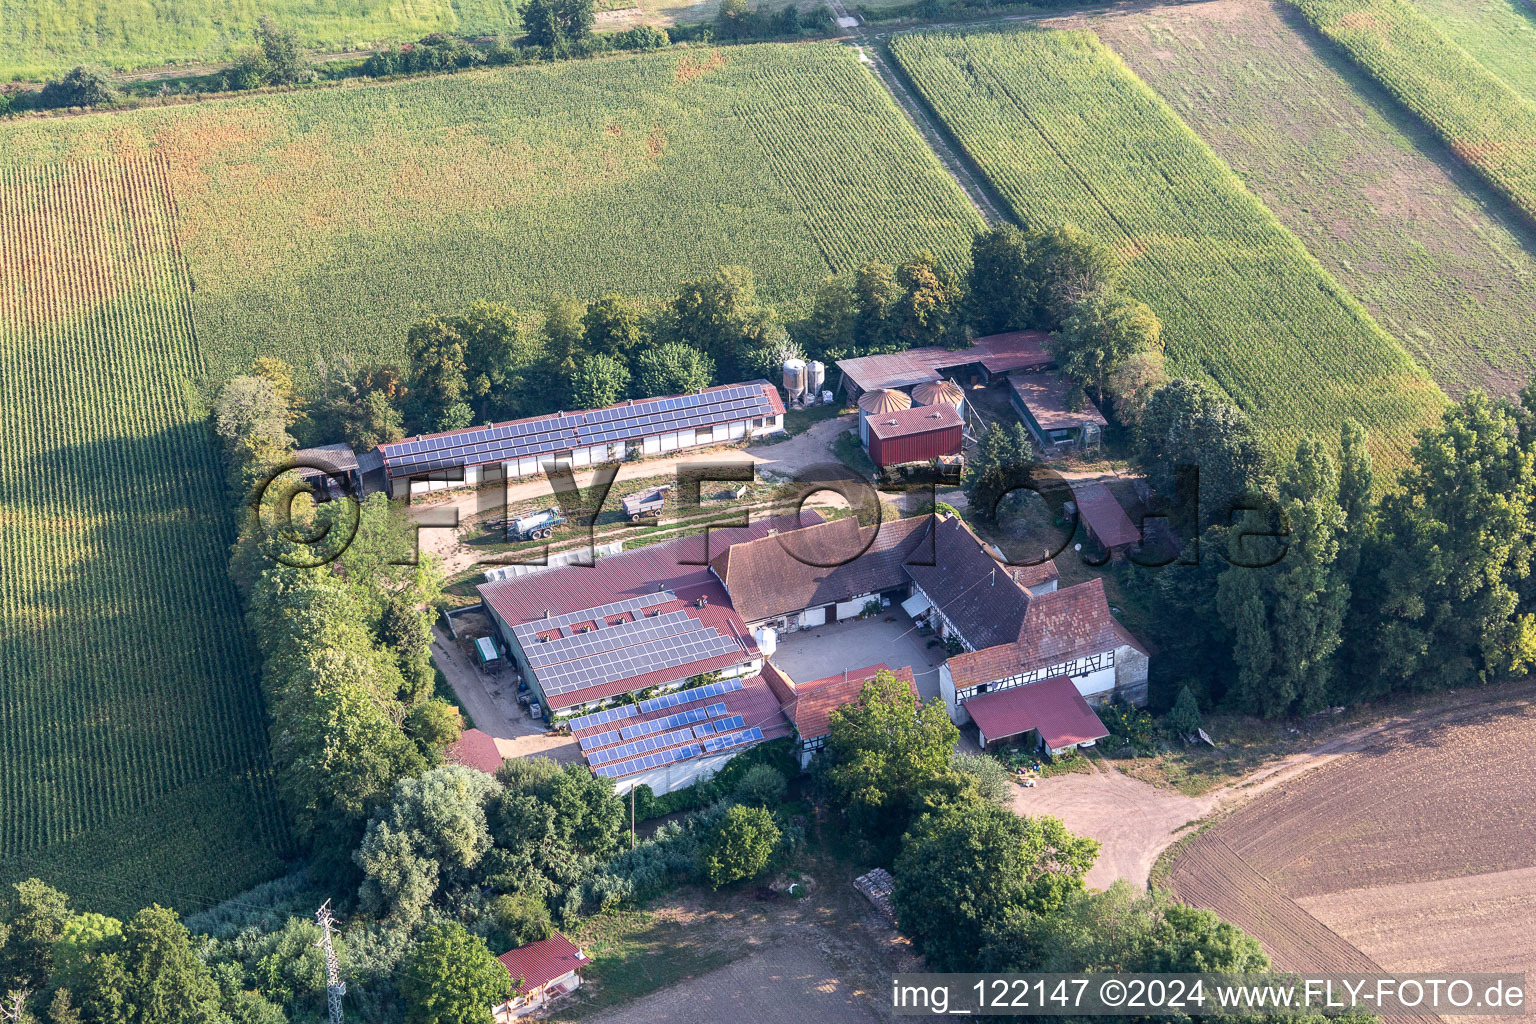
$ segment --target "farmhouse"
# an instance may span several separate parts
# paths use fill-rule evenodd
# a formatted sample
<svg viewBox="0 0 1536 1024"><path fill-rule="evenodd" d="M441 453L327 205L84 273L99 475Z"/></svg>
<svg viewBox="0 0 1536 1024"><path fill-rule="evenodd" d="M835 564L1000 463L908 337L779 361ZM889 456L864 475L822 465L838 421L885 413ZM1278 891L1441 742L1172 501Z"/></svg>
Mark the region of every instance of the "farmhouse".
<svg viewBox="0 0 1536 1024"><path fill-rule="evenodd" d="M1118 697L1134 704L1145 704L1148 660L1145 647L1111 616L1101 579L1096 579L1025 600L1022 618L1005 620L984 634L992 641L1013 632L1011 638L952 656L940 670L940 690L958 723L967 720L966 703L971 697L1065 676L1090 703L1102 704Z"/></svg>
<svg viewBox="0 0 1536 1024"><path fill-rule="evenodd" d="M550 1001L576 990L582 983L581 971L592 961L584 952L560 933L556 932L548 938L519 947L501 955L498 959L511 976L517 988L511 1000L492 1008L493 1019L498 1024L504 1024L546 1006Z"/></svg>
<svg viewBox="0 0 1536 1024"><path fill-rule="evenodd" d="M910 557L924 558L923 543L929 533L931 517L923 516L885 522L877 526L860 527L854 519L847 518L733 545L710 562L710 570L729 594L733 606L751 628L790 632L858 616L871 601L879 608L906 598L910 585L904 566Z"/></svg>
<svg viewBox="0 0 1536 1024"><path fill-rule="evenodd" d="M1046 457L1071 450L1095 449L1099 447L1103 429L1108 423L1095 405L1084 396L1080 406L1075 408L1070 398L1074 385L1063 377L1050 373L1011 376L1009 380L1011 403Z"/></svg>
<svg viewBox="0 0 1536 1024"><path fill-rule="evenodd" d="M838 361L836 365L842 373L842 386L851 400L857 401L865 392L877 390L910 390L921 384L952 378L963 387L987 383L996 377L1016 371L1033 372L1049 367L1053 362L1046 346L1048 335L1035 331L1017 331L979 338L968 348L954 350L937 347L920 347L896 353L857 357Z"/></svg>
<svg viewBox="0 0 1536 1024"><path fill-rule="evenodd" d="M897 678L907 683L914 697L919 697L912 670L908 665L892 670L887 664L882 663L807 682L797 684L771 664L765 666L763 675L778 700L797 737L797 752L802 770L807 768L815 753L823 748L830 733L830 716L836 708L857 701L863 686L880 671L893 671Z"/></svg>
<svg viewBox="0 0 1536 1024"><path fill-rule="evenodd" d="M783 431L784 406L777 390L764 380L708 388L696 394L633 400L599 409L560 413L411 438L379 446L391 497L461 486L472 487L543 473L547 464L583 467L738 440Z"/></svg>

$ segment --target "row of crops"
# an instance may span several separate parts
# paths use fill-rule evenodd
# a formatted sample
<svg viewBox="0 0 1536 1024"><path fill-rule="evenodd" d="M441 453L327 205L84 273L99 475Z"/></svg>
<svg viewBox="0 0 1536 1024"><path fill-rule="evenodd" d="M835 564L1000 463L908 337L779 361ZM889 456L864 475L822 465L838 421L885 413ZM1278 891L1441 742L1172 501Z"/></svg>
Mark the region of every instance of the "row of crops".
<svg viewBox="0 0 1536 1024"><path fill-rule="evenodd" d="M1180 374L1205 376L1227 392L1284 449L1306 435L1336 438L1339 421L1351 416L1369 428L1379 459L1399 464L1415 430L1435 418L1445 398L1431 380L1194 134L1090 32L1026 31L896 36L891 45L895 57L978 166L994 183L1021 222L1037 228L1070 222L1114 245L1123 259L1127 287L1160 315L1171 364Z"/></svg>
<svg viewBox="0 0 1536 1024"><path fill-rule="evenodd" d="M1445 141L1455 153L1536 224L1536 106L1439 32L1425 16L1405 0L1292 0L1311 23L1340 47Z"/></svg>
<svg viewBox="0 0 1536 1024"><path fill-rule="evenodd" d="M42 872L91 901L226 895L272 871L285 844L283 825L267 780L263 712L242 635L237 598L223 568L230 536L216 451L185 384L200 371L186 269L176 249L173 205L163 164L136 159L0 171L0 859L7 875Z"/></svg>
<svg viewBox="0 0 1536 1024"><path fill-rule="evenodd" d="M237 372L257 355L281 355L304 369L319 360L398 358L407 325L428 311L459 311L478 299L501 300L530 311L551 294L668 296L682 280L734 263L753 268L761 297L787 313L825 276L873 257L896 261L923 247L951 260L964 255L978 223L974 210L875 80L841 46L811 44L692 49L225 100L105 115L16 123L0 162L21 165L100 154L153 152L165 159L177 198L185 252L196 282L195 311L200 341L215 378Z"/></svg>

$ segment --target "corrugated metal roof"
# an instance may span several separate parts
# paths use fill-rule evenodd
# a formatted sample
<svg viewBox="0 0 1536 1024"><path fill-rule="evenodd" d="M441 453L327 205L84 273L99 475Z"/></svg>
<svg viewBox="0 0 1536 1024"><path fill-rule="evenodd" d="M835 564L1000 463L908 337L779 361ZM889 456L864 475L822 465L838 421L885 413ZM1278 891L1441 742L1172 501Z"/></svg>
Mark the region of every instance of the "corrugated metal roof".
<svg viewBox="0 0 1536 1024"><path fill-rule="evenodd" d="M1071 382L1055 374L1021 374L1010 378L1010 385L1014 393L1027 409L1042 430L1069 429L1087 425L1107 426L1107 422L1095 405L1085 397L1081 409L1074 411L1069 408L1068 397L1074 386Z"/></svg>
<svg viewBox="0 0 1536 1024"><path fill-rule="evenodd" d="M964 402L964 392L959 386L948 380L940 380L919 384L912 390L912 397L920 405L948 404L958 406Z"/></svg>
<svg viewBox="0 0 1536 1024"><path fill-rule="evenodd" d="M1071 482L1074 500L1084 523L1101 544L1110 549L1139 542L1140 533L1106 485L1099 481Z"/></svg>
<svg viewBox="0 0 1536 1024"><path fill-rule="evenodd" d="M956 407L946 403L937 405L917 406L868 418L870 434L883 440L890 440L929 433L936 431L963 427L963 421Z"/></svg>
<svg viewBox="0 0 1536 1024"><path fill-rule="evenodd" d="M858 408L871 415L889 413L909 409L912 404L911 397L905 393L897 390L874 390L866 393L858 399Z"/></svg>
<svg viewBox="0 0 1536 1024"><path fill-rule="evenodd" d="M843 374L862 391L907 387L944 378L944 370L979 362L989 373L1004 373L1017 369L1046 367L1053 363L1047 348L1048 335L1034 331L1019 331L978 338L971 347L953 350L937 347L914 348L902 352L840 360L836 364Z"/></svg>
<svg viewBox="0 0 1536 1024"><path fill-rule="evenodd" d="M498 959L515 980L521 979L520 991L524 992L544 985L592 962L581 950L557 931L549 938L522 946L501 955Z"/></svg>
<svg viewBox="0 0 1536 1024"><path fill-rule="evenodd" d="M1107 737L1108 731L1070 680L1064 676L988 693L968 699L963 705L989 742L1016 736L1035 728L1049 749L1056 750Z"/></svg>

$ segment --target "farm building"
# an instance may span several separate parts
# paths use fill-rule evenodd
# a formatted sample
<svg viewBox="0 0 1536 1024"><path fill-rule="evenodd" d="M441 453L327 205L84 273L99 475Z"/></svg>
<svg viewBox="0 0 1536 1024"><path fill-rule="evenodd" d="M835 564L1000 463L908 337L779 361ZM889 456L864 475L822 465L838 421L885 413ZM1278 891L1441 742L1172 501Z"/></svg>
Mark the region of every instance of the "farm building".
<svg viewBox="0 0 1536 1024"><path fill-rule="evenodd" d="M814 754L823 747L830 733L830 716L836 708L857 701L864 684L875 677L878 671L893 671L897 678L906 682L915 699L918 694L912 670L908 665L892 670L888 665L881 663L809 682L795 683L773 665L766 665L762 674L777 698L798 740L797 754L802 769L808 768Z"/></svg>
<svg viewBox="0 0 1536 1024"><path fill-rule="evenodd" d="M542 1008L554 999L574 991L582 985L582 971L592 961L584 952L560 933L556 932L548 938L519 947L501 955L498 959L508 972L516 985L515 993L509 1001L492 1008L493 1019L498 1024L503 1024Z"/></svg>
<svg viewBox="0 0 1536 1024"><path fill-rule="evenodd" d="M910 409L912 405L912 398L903 391L882 389L867 392L860 396L857 402L861 444L867 448L869 443L868 423L872 417L881 418L887 415Z"/></svg>
<svg viewBox="0 0 1536 1024"><path fill-rule="evenodd" d="M927 536L930 517L922 516L862 527L851 517L733 545L712 560L709 567L730 596L732 605L753 630L763 627L788 632L859 616L870 602L882 607L905 599L910 584L903 565L910 557L923 558L923 540Z"/></svg>
<svg viewBox="0 0 1536 1024"><path fill-rule="evenodd" d="M293 471L297 476L316 487L316 500L331 500L347 493L360 498L383 488L382 458L376 450L360 456L346 443L335 443L295 451L289 455L288 462L295 467Z"/></svg>
<svg viewBox="0 0 1536 1024"><path fill-rule="evenodd" d="M1092 746L1109 732L1068 677L1057 676L1042 681L973 697L966 702L966 710L978 729L980 745L985 749L989 744L1018 741L1032 749L1040 749L1053 756L1075 748Z"/></svg>
<svg viewBox="0 0 1536 1024"><path fill-rule="evenodd" d="M1095 405L1084 396L1076 409L1070 397L1075 385L1058 375L1043 373L1009 377L1011 403L1046 456L1073 450L1093 449L1099 447L1106 421Z"/></svg>
<svg viewBox="0 0 1536 1024"><path fill-rule="evenodd" d="M851 400L857 401L864 393L875 390L908 390L918 385L950 378L958 382L961 388L986 383L998 376L1017 371L1034 372L1048 367L1054 363L1046 347L1049 335L1035 331L1018 331L978 338L970 347L953 350L940 347L922 347L895 353L857 357L838 361L837 365L842 374L842 386Z"/></svg>
<svg viewBox="0 0 1536 1024"><path fill-rule="evenodd" d="M391 497L453 487L476 487L501 480L538 475L551 463L580 468L608 462L657 455L693 447L725 443L783 431L784 406L776 388L761 379L753 382L708 388L696 394L633 400L599 409L560 413L405 439L379 447Z"/></svg>
<svg viewBox="0 0 1536 1024"><path fill-rule="evenodd" d="M1064 676L1089 703L1102 704L1117 698L1139 705L1146 702L1148 657L1145 646L1114 619L1107 604L1102 579L1095 579L1040 596L1024 598L1022 618L1002 617L975 623L989 640L998 642L972 646L964 653L950 657L940 669L940 691L957 723L968 719L966 704L973 697ZM1019 605L1016 598L1009 603L1010 611Z"/></svg>
<svg viewBox="0 0 1536 1024"><path fill-rule="evenodd" d="M1092 541L1114 557L1121 557L1133 545L1141 541L1140 533L1106 485L1098 481L1072 482L1073 500L1081 522Z"/></svg>
<svg viewBox="0 0 1536 1024"><path fill-rule="evenodd" d="M735 755L755 745L789 735L791 729L774 692L761 675L724 678L580 716L568 723L586 761L595 774L612 779L616 792L623 794L642 784L658 795L681 789L710 776Z"/></svg>
<svg viewBox="0 0 1536 1024"><path fill-rule="evenodd" d="M874 465L880 469L917 463L928 463L937 458L961 454L963 440L963 421L956 406L945 403L935 405L911 407L897 412L870 416L867 423L867 450Z"/></svg>

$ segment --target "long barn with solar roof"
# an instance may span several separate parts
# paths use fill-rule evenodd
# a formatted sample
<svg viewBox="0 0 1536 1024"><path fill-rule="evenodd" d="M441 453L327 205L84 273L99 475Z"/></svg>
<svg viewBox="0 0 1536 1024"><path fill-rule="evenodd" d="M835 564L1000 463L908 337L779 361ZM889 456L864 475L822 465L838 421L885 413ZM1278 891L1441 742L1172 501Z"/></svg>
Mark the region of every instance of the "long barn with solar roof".
<svg viewBox="0 0 1536 1024"><path fill-rule="evenodd" d="M390 496L396 497L453 487L474 487L544 473L550 462L577 468L741 440L782 431L785 408L776 388L764 380L708 388L695 394L633 400L600 409L563 412L454 431L412 437L379 446Z"/></svg>

